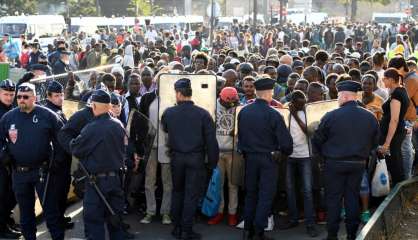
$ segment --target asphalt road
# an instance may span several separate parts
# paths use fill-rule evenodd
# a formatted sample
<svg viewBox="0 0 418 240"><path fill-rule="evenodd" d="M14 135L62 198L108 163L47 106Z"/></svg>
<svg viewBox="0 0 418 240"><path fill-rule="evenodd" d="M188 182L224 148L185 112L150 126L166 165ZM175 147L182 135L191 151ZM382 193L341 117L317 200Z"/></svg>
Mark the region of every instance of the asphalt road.
<svg viewBox="0 0 418 240"><path fill-rule="evenodd" d="M157 220L150 224L144 225L139 222L139 216L132 214L125 217L125 221L131 225L131 229L130 231L136 235L135 239L150 240L171 240L173 239L170 234L172 226L163 225ZM242 231L236 228L227 226L226 221L225 222L215 226L209 226L203 220L196 223L194 230L202 234L204 240L238 240L242 239ZM288 230L278 230L277 227L271 232L265 233L268 235L277 239L282 239L291 240L295 239L299 240L318 239L322 239L326 237L325 225L316 225L320 234L317 238L310 238L305 231L305 227L302 222L298 227ZM84 230L82 216L82 206L81 201L69 207L67 211L67 215L72 217L75 224L74 229L67 231L65 239L70 239L75 240L80 239L84 239ZM44 223L42 221L38 227L38 240L44 240L51 239ZM341 237L345 237L343 226L341 226Z"/></svg>

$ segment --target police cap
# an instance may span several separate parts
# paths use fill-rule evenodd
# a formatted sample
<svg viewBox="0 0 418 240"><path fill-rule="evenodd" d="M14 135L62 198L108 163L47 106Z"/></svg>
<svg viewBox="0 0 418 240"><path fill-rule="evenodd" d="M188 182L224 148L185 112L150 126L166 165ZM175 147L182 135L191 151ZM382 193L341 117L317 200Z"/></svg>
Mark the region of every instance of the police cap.
<svg viewBox="0 0 418 240"><path fill-rule="evenodd" d="M337 83L336 87L338 91L338 92L345 91L356 92L361 91L362 88L360 83L359 83L355 81L349 80L345 80L347 81L342 81Z"/></svg>
<svg viewBox="0 0 418 240"><path fill-rule="evenodd" d="M63 91L63 85L58 82L54 80L55 81L52 81L48 84L47 91L51 93L62 93Z"/></svg>
<svg viewBox="0 0 418 240"><path fill-rule="evenodd" d="M174 85L175 90L180 89L190 89L191 87L191 83L190 79L184 78L177 80Z"/></svg>
<svg viewBox="0 0 418 240"><path fill-rule="evenodd" d="M120 103L120 95L116 93L111 93L111 104L114 105L119 105Z"/></svg>
<svg viewBox="0 0 418 240"><path fill-rule="evenodd" d="M103 90L99 89L100 90L95 90L93 93L91 100L93 102L108 104L111 102L111 98L108 92L107 92Z"/></svg>
<svg viewBox="0 0 418 240"><path fill-rule="evenodd" d="M15 87L16 87L14 83L9 79L7 79L3 80L0 84L0 89L2 89L8 91L15 91Z"/></svg>
<svg viewBox="0 0 418 240"><path fill-rule="evenodd" d="M24 83L18 86L18 91L21 92L33 92L34 94L36 93L35 88L36 87L32 84L27 82L25 83Z"/></svg>
<svg viewBox="0 0 418 240"><path fill-rule="evenodd" d="M254 82L255 89L260 91L265 90L270 90L274 88L275 80L274 80L270 78L261 78Z"/></svg>

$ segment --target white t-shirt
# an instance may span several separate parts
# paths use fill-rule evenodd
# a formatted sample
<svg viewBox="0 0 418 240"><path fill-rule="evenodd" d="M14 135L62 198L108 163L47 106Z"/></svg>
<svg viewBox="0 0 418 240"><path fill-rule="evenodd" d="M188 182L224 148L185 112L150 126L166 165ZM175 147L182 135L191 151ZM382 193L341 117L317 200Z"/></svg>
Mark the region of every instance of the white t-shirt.
<svg viewBox="0 0 418 240"><path fill-rule="evenodd" d="M310 156L309 151L308 139L293 116L290 116L290 133L293 139L293 153L288 157L297 158L306 158ZM305 123L306 123L306 120L304 111L298 111L297 114L301 121Z"/></svg>
<svg viewBox="0 0 418 240"><path fill-rule="evenodd" d="M147 31L145 34L145 38L149 40L147 41L155 42L157 37L158 37L158 33L154 30L150 31Z"/></svg>
<svg viewBox="0 0 418 240"><path fill-rule="evenodd" d="M153 126L157 129L158 123L158 98L156 97L152 102L149 107L149 118ZM157 143L158 139L159 138L155 137L153 145L153 148L157 148Z"/></svg>

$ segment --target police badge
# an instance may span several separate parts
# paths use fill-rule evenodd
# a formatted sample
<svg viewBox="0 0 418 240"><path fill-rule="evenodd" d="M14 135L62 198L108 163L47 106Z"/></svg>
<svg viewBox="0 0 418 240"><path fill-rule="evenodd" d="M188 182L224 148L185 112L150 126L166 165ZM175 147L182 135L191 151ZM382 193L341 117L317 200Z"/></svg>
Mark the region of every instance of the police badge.
<svg viewBox="0 0 418 240"><path fill-rule="evenodd" d="M15 127L15 124L12 124L10 127L10 128L8 132L9 134L9 138L12 143L15 144L17 140L18 135L18 131Z"/></svg>

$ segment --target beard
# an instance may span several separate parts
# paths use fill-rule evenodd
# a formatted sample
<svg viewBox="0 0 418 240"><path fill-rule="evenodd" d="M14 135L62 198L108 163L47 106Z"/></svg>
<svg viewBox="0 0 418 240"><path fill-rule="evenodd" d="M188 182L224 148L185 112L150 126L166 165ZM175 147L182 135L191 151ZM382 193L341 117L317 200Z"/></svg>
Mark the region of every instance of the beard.
<svg viewBox="0 0 418 240"><path fill-rule="evenodd" d="M27 111L31 108L27 105L28 104L22 103L18 105L19 108L22 112Z"/></svg>

